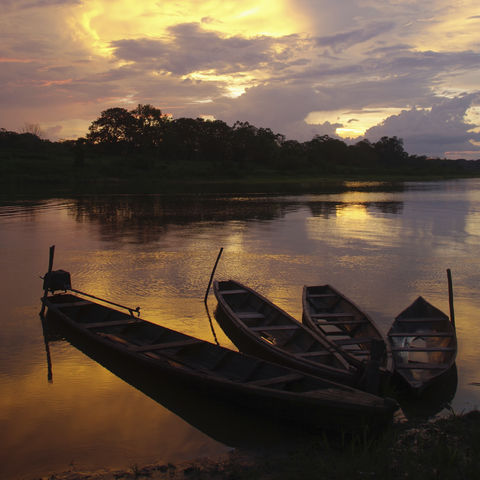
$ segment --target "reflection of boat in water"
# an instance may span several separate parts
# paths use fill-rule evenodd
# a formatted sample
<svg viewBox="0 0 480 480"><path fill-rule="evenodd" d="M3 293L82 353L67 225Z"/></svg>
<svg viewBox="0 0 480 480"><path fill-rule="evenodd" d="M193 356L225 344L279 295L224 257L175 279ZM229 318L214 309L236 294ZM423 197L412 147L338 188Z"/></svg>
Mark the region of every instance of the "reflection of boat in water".
<svg viewBox="0 0 480 480"><path fill-rule="evenodd" d="M218 302L217 319L221 327L241 351L305 372L345 384L353 385L357 383L361 373L347 362L334 346L282 310L260 294L252 289L234 280L214 281L214 292Z"/></svg>
<svg viewBox="0 0 480 480"><path fill-rule="evenodd" d="M377 341L384 353L380 355L380 367L387 376L392 371L392 360L390 348L383 335L372 319L341 293L329 285L319 285L315 286L304 286L302 299L303 307L302 322L340 351L345 358L353 365L358 367L365 366L372 357L372 347Z"/></svg>
<svg viewBox="0 0 480 480"><path fill-rule="evenodd" d="M195 428L217 441L227 446L257 451L258 449L275 447L282 448L289 444L297 444L303 440L308 440L312 435L308 432L303 432L293 426L286 425L246 409L237 408L235 405L193 388L163 379L157 373L145 369L126 358L98 348L64 325L55 315L48 314L42 320L46 342L66 341L117 376L173 413ZM52 368L49 355L47 355L48 368L50 380Z"/></svg>
<svg viewBox="0 0 480 480"><path fill-rule="evenodd" d="M446 374L454 366L457 350L457 342L455 329L448 316L419 296L412 304L397 316L388 334L393 354L394 370L415 393L419 394Z"/></svg>
<svg viewBox="0 0 480 480"><path fill-rule="evenodd" d="M349 431L363 428L367 425L372 428L379 427L391 421L393 413L397 406L393 400L385 399L275 364L239 353L152 323L103 305L69 293L45 295L42 301L50 316L54 316L74 331L99 352L129 361L162 379L197 389L205 394L226 399L233 404L255 410L263 414L309 428L320 428ZM71 290L68 273L59 271L61 276L68 275L68 282L63 281L62 289ZM45 278L45 288L49 288L49 282L54 280L56 272L52 272Z"/></svg>

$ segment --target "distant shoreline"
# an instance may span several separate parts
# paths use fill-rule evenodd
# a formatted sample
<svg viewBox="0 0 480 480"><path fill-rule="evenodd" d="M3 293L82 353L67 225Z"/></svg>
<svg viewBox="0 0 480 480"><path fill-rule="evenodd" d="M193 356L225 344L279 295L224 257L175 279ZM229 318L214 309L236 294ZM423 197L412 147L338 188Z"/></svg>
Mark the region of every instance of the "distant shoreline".
<svg viewBox="0 0 480 480"><path fill-rule="evenodd" d="M276 172L263 172L258 175L234 178L230 177L176 177L160 178L151 172L140 172L132 171L130 175L126 174L117 177L97 175L93 172L74 172L70 175L66 172L52 170L36 171L22 169L22 171L0 176L0 183L3 195L54 195L63 194L67 195L84 194L169 194L198 193L225 194L229 193L248 194L277 194L340 193L353 190L376 191L388 191L403 190L402 185L406 182L431 182L475 178L479 178L480 174L474 175L450 175L378 174L323 175L313 176L295 174L283 175Z"/></svg>

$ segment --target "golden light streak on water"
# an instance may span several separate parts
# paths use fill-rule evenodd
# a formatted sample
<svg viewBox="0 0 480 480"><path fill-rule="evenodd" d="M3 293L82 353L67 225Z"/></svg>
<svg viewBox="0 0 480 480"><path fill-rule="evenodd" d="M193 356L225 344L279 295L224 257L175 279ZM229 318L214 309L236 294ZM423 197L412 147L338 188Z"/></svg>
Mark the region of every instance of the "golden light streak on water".
<svg viewBox="0 0 480 480"><path fill-rule="evenodd" d="M479 406L480 392L478 370L479 337L478 254L480 243L480 182L476 180L418 183L389 188L378 183L349 183L354 192L284 196L245 196L189 195L184 197L105 195L43 201L6 202L0 209L0 239L5 251L0 260L4 306L0 355L0 420L3 426L0 465L28 477L46 476L49 470L65 470L72 460L80 465L104 464L113 467L154 462L171 455L196 455L224 449L229 440L219 446L212 432L202 436L195 425L187 428L184 421L106 370L67 342L50 341L54 383L48 383L44 340L39 315L42 276L48 265L48 246L57 244L54 267L71 271L73 287L132 307L141 306L143 318L209 341L214 341L202 299L220 246L225 249L217 270L216 279L236 279L255 289L294 316L301 319L301 293L303 284L331 284L371 314L385 333L395 317L420 294L447 314L448 302L445 269L452 268L459 347L458 364L459 380L458 392L452 404L456 411ZM234 427L227 421L228 432L245 432L248 439L254 429L245 429L243 420ZM216 323L214 327L222 345L230 345ZM211 314L217 304L211 292L209 299ZM281 443L290 437L275 435ZM206 418L213 411L207 403ZM172 431L172 443L166 433ZM213 427L220 427L214 418Z"/></svg>
<svg viewBox="0 0 480 480"><path fill-rule="evenodd" d="M368 220L370 216L365 205L357 204L350 204L352 205L337 206L336 211L336 218L349 222L354 221L352 222L363 221Z"/></svg>
<svg viewBox="0 0 480 480"><path fill-rule="evenodd" d="M133 465L140 460L139 454L133 452L138 448L140 452L150 450L156 437L161 440L168 431L168 443L158 448L157 457L160 462L189 458L189 452L196 448L218 455L219 444L185 422L180 421L174 413L161 407L152 400L80 352L63 343L52 343L50 347L53 365L53 383L48 383L46 377L46 365L39 365L34 371L15 382L15 388L6 389L0 397L0 411L9 412L17 418L16 428L9 433L8 448L21 449L24 442L28 439L30 454L27 462L32 473L38 468L41 472L47 458L51 470L61 471L67 468L64 456L69 456L72 463L87 468L97 469L105 467L103 457L107 455L111 466ZM54 412L42 407L46 402L55 404ZM98 456L92 453L103 451L105 442L111 443L109 449ZM69 452L72 443L77 445L75 452ZM49 455L44 451L47 443L49 452L54 452ZM48 440L44 437L43 432L48 432ZM126 445L136 445L134 450Z"/></svg>

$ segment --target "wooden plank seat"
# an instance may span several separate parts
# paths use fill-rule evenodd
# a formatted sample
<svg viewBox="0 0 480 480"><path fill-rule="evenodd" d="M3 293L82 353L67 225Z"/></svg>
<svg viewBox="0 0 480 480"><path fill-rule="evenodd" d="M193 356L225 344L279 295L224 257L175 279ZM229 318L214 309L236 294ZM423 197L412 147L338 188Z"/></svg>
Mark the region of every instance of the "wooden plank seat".
<svg viewBox="0 0 480 480"><path fill-rule="evenodd" d="M413 323L432 322L445 322L446 320L445 318L439 317L419 317L417 318L400 318L396 320L397 322L406 323Z"/></svg>
<svg viewBox="0 0 480 480"><path fill-rule="evenodd" d="M92 323L86 324L82 324L84 327L89 329L100 328L110 326L117 326L126 325L145 322L144 321L139 319L134 318L131 318L127 319L109 321Z"/></svg>
<svg viewBox="0 0 480 480"><path fill-rule="evenodd" d="M331 318L334 318L354 317L354 315L353 314L338 312L340 313L323 313L313 314L310 316L314 319Z"/></svg>
<svg viewBox="0 0 480 480"><path fill-rule="evenodd" d="M255 331L273 331L290 330L299 329L300 327L296 325L263 325L265 326L260 326L250 327L250 330Z"/></svg>
<svg viewBox="0 0 480 480"><path fill-rule="evenodd" d="M333 293L309 293L309 298L315 298L332 297L336 297L339 296Z"/></svg>
<svg viewBox="0 0 480 480"><path fill-rule="evenodd" d="M344 320L346 321L341 320L337 320L327 321L329 320L323 321L317 321L316 319L315 324L319 326L326 325L357 325L366 324L370 323L366 320Z"/></svg>
<svg viewBox="0 0 480 480"><path fill-rule="evenodd" d="M221 294L224 295L238 294L247 293L247 290L243 289L233 289L229 290L222 290Z"/></svg>
<svg viewBox="0 0 480 480"><path fill-rule="evenodd" d="M322 329L323 333L327 336L341 336L347 338L353 338L345 330L341 330L337 327L336 326L337 330L330 330Z"/></svg>
<svg viewBox="0 0 480 480"><path fill-rule="evenodd" d="M92 302L91 302L87 300L83 300L85 301L70 302L60 303L55 303L55 307L56 306L60 308L64 308L76 306L83 306L92 305Z"/></svg>
<svg viewBox="0 0 480 480"><path fill-rule="evenodd" d="M394 347L391 351L398 352L443 352L453 351L457 350L453 347Z"/></svg>
<svg viewBox="0 0 480 480"><path fill-rule="evenodd" d="M297 357L303 358L304 357L324 356L327 356L332 354L330 351L326 350L322 351L316 351L304 352L293 354Z"/></svg>
<svg viewBox="0 0 480 480"><path fill-rule="evenodd" d="M265 317L266 316L259 312L240 312L236 315L241 319L264 319Z"/></svg>
<svg viewBox="0 0 480 480"><path fill-rule="evenodd" d="M403 333L391 333L390 332L389 337L439 337L450 337L454 336L454 333L450 332L440 332L430 333L414 332L410 333L406 332L401 332Z"/></svg>
<svg viewBox="0 0 480 480"><path fill-rule="evenodd" d="M447 364L427 363L410 363L406 364L401 364L396 366L397 369L408 370L440 370L448 368L451 365Z"/></svg>
<svg viewBox="0 0 480 480"><path fill-rule="evenodd" d="M192 345L202 343L202 341L194 338L182 340L181 341L169 342L154 344L131 347L131 350L138 352L143 352L159 350L163 349L183 347Z"/></svg>
<svg viewBox="0 0 480 480"><path fill-rule="evenodd" d="M369 343L373 340L370 336L365 338L359 338L341 339L337 340L333 339L334 342L338 345L351 345Z"/></svg>
<svg viewBox="0 0 480 480"><path fill-rule="evenodd" d="M304 375L300 374L287 374L289 375L280 376L271 378L255 380L247 382L250 385L261 386L265 386L283 383L289 382L297 380L304 378Z"/></svg>

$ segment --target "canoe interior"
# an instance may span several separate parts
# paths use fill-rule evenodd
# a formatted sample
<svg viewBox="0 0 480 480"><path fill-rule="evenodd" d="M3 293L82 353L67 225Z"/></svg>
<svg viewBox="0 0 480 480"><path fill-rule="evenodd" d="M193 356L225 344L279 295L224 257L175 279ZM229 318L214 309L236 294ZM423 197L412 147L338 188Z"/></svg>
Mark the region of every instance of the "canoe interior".
<svg viewBox="0 0 480 480"><path fill-rule="evenodd" d="M251 409L241 408L235 403L211 394L210 389L200 390L189 384L180 384L164 378L156 371L146 369L131 360L101 349L92 342L88 342L70 328L66 328L57 318L48 315L41 323L46 325L44 333L47 342L67 341L73 346L123 380L194 427L215 440L231 447L257 450L271 444L282 446L286 440L296 445L297 440L312 439L317 438L318 431L310 432L306 429L300 429L297 423L281 422L264 412Z"/></svg>
<svg viewBox="0 0 480 480"><path fill-rule="evenodd" d="M303 296L303 322L322 336L336 347L340 349L345 356L353 364L366 363L371 359L372 339L380 342L384 351L381 362L384 368L391 368L389 350L382 334L368 315L360 310L356 305L345 297L330 285L321 285L317 286L305 286Z"/></svg>
<svg viewBox="0 0 480 480"><path fill-rule="evenodd" d="M306 327L258 293L233 280L226 281L215 281L214 290L224 314L227 318L217 318L229 337L234 341L241 350L244 346L237 335L245 335L250 336L270 349L283 352L292 362L302 362L320 366L331 367L340 371L349 372L349 365L328 343L314 334ZM230 327L234 327L235 331L227 325L226 321L230 322ZM262 354L257 350L256 354Z"/></svg>
<svg viewBox="0 0 480 480"><path fill-rule="evenodd" d="M70 294L61 294L50 297L47 302L71 320L77 327L94 335L106 343L126 348L130 354L156 362L169 368L202 375L206 378L213 377L221 381L225 380L231 382L286 392L309 393L320 398L323 392L336 395L332 390L332 383L322 379L304 375L286 368L206 342L156 324L132 317L127 314L93 302L87 301ZM352 401L357 394L364 394L348 387L334 385L340 399L345 394L352 395ZM366 400L359 395L355 401L362 403Z"/></svg>
<svg viewBox="0 0 480 480"><path fill-rule="evenodd" d="M457 342L455 330L448 316L421 297L419 297L410 306L397 316L388 334L393 354L395 370L413 389L421 389L449 370L454 364L457 351Z"/></svg>

